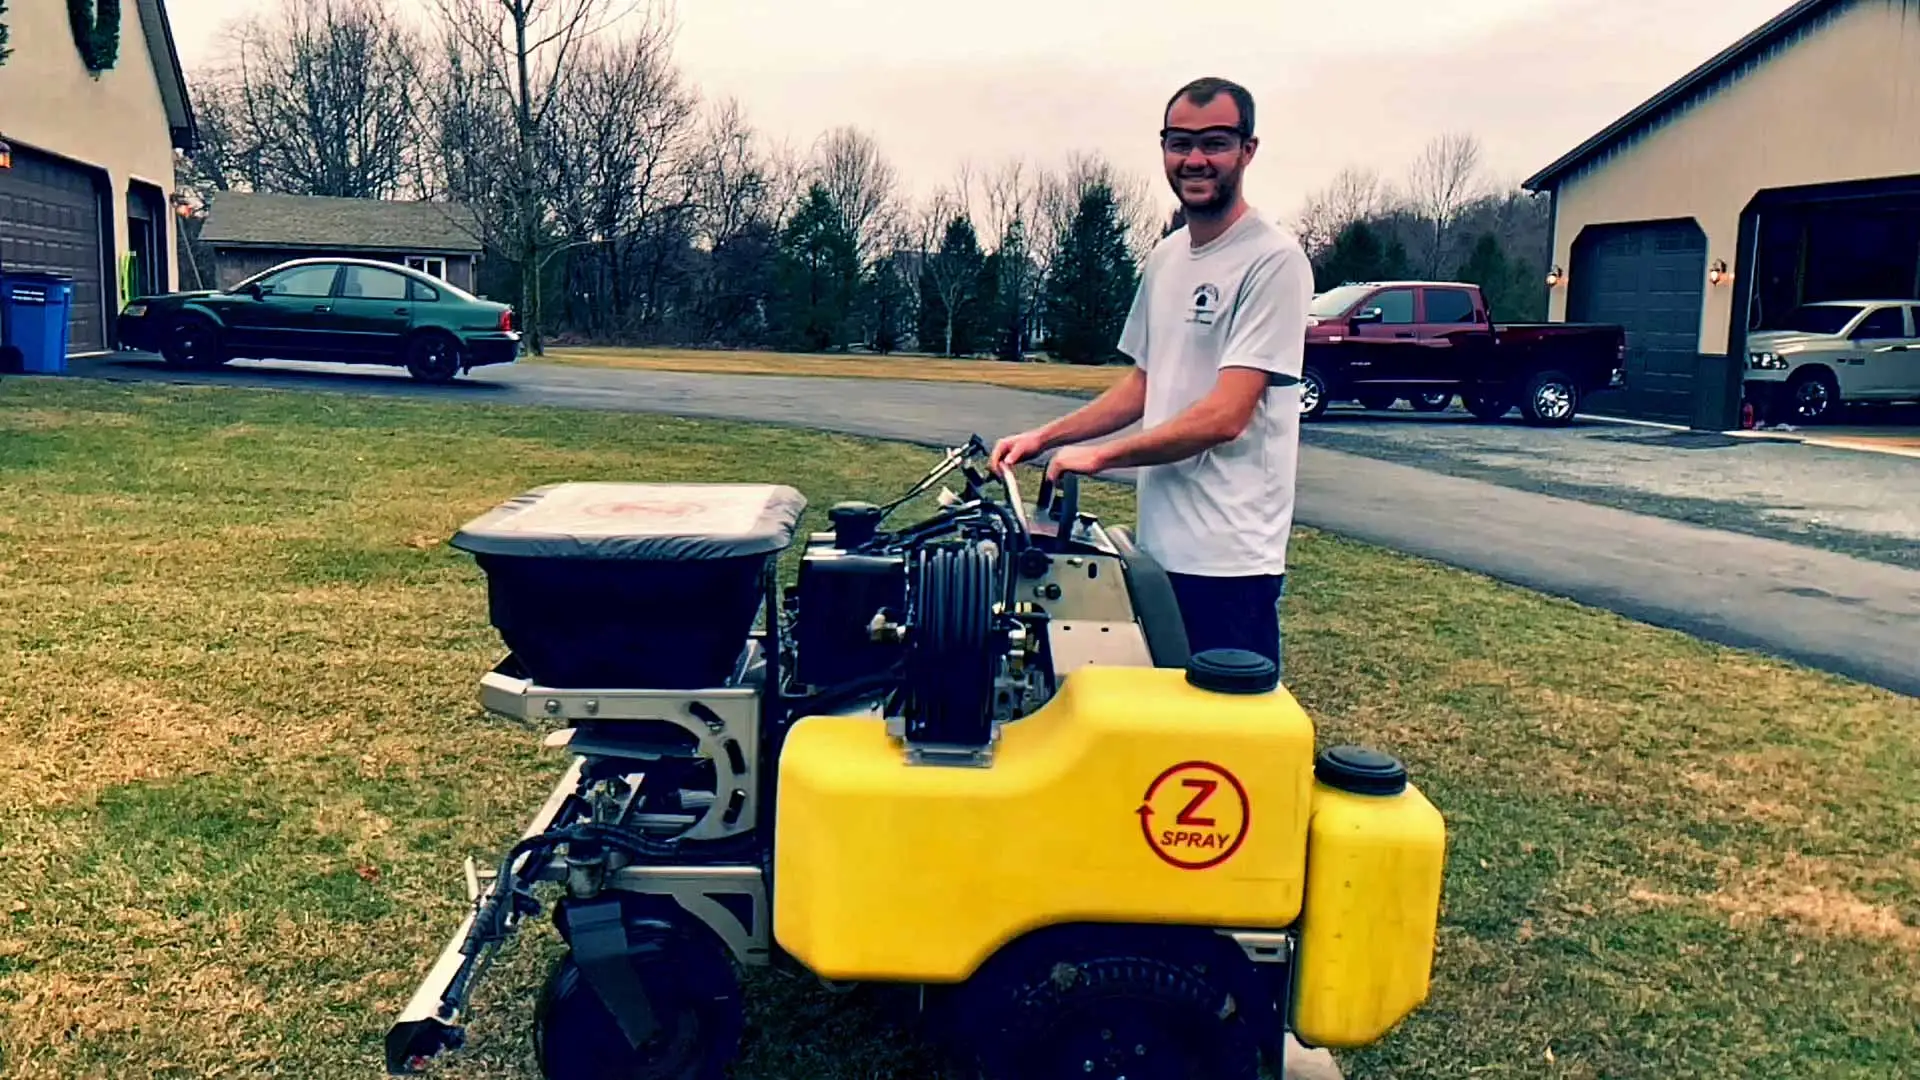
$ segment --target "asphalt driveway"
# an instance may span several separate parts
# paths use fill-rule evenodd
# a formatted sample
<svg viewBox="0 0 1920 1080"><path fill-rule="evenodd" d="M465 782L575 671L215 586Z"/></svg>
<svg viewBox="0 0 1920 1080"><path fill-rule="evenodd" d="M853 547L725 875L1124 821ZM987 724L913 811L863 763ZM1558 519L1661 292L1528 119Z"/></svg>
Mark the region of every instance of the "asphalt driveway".
<svg viewBox="0 0 1920 1080"><path fill-rule="evenodd" d="M1784 540L1920 570L1920 459L1781 439L1584 421L1559 429L1533 428L1514 418L1488 425L1459 410L1431 417L1403 409L1387 412L1330 412L1326 421L1309 425L1303 437L1312 445L1347 451L1429 470L1755 536Z"/></svg>
<svg viewBox="0 0 1920 1080"><path fill-rule="evenodd" d="M1909 694L1920 695L1920 570L1750 532L1737 532L1575 498L1540 489L1572 481L1539 479L1540 462L1563 454L1576 463L1604 437L1586 426L1566 429L1560 445L1548 440L1509 448L1505 462L1455 450L1438 434L1406 438L1404 450L1380 451L1377 438L1344 444L1342 422L1311 426L1301 458L1298 519L1307 525L1474 571L1718 642L1781 656ZM422 386L395 370L236 364L222 371L181 375L148 360L78 361L72 373L92 377L236 385L633 411L777 423L926 444L952 445L976 433L989 440L1055 416L1076 403L1058 396L975 385L606 370L525 363L480 370L448 387ZM1710 492L1714 468L1702 468L1693 478ZM1739 461L1761 460L1767 451L1759 444ZM1656 453L1684 460L1684 451L1661 450Z"/></svg>

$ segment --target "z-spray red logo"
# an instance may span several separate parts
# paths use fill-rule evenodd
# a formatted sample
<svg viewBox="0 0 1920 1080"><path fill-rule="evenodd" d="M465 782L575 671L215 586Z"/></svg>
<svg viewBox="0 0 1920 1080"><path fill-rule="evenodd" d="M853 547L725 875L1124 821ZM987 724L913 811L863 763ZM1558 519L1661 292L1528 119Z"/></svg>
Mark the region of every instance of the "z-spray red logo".
<svg viewBox="0 0 1920 1080"><path fill-rule="evenodd" d="M1199 870L1221 865L1239 849L1250 827L1250 803L1244 786L1228 770L1209 762L1194 761L1169 767L1150 783L1137 810L1143 835L1149 847L1162 860L1180 869Z"/></svg>

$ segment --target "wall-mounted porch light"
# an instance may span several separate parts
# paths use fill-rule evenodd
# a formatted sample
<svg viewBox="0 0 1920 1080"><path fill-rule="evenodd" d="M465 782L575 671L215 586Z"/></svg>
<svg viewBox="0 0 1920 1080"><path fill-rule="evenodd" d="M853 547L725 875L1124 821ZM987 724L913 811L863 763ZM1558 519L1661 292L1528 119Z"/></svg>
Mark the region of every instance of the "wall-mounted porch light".
<svg viewBox="0 0 1920 1080"><path fill-rule="evenodd" d="M1564 279L1564 273L1561 267L1555 265L1549 272L1546 277L1546 283L1549 288L1557 287Z"/></svg>
<svg viewBox="0 0 1920 1080"><path fill-rule="evenodd" d="M1708 279L1710 283L1717 286L1731 280L1732 274L1724 259L1715 259L1709 268Z"/></svg>
<svg viewBox="0 0 1920 1080"><path fill-rule="evenodd" d="M12 151L10 146L3 141L0 141L0 170L8 169L12 168Z"/></svg>

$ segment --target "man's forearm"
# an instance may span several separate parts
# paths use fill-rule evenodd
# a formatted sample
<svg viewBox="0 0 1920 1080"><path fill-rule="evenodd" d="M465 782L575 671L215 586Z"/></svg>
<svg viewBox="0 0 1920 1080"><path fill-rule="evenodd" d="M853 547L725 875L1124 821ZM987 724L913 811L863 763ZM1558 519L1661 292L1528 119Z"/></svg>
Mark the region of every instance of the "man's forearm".
<svg viewBox="0 0 1920 1080"><path fill-rule="evenodd" d="M1118 383L1084 406L1046 425L1041 429L1049 449L1105 436L1138 421L1144 413L1145 377L1141 370L1134 368Z"/></svg>
<svg viewBox="0 0 1920 1080"><path fill-rule="evenodd" d="M1223 383L1222 387L1165 423L1098 447L1102 470L1166 464L1184 460L1239 437L1251 418L1253 395L1264 388L1265 374L1238 368L1225 378L1238 385Z"/></svg>
<svg viewBox="0 0 1920 1080"><path fill-rule="evenodd" d="M1203 417L1196 417L1190 413L1153 428L1101 446L1101 471L1172 463L1190 458L1231 439L1232 435L1222 433L1218 425Z"/></svg>

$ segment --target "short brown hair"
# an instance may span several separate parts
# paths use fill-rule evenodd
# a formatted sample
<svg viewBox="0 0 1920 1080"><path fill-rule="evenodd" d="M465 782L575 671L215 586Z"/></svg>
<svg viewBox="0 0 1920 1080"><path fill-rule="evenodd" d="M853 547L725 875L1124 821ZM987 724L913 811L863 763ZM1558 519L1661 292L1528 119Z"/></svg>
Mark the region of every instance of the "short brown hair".
<svg viewBox="0 0 1920 1080"><path fill-rule="evenodd" d="M1240 122L1238 128L1242 136L1250 138L1254 134L1255 106L1251 94L1242 86L1232 81L1216 77L1203 77L1188 83L1170 98L1163 113L1163 124L1173 105L1183 97L1200 106L1208 105L1219 93L1225 93L1232 98L1239 114Z"/></svg>

